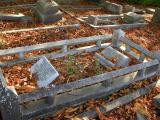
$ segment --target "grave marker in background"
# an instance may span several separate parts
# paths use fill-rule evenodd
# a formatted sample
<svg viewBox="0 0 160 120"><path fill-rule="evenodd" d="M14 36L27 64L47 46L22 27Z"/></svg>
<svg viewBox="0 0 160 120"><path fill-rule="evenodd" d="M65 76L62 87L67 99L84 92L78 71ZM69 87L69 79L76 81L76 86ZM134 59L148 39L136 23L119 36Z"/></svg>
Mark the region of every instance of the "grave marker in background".
<svg viewBox="0 0 160 120"><path fill-rule="evenodd" d="M40 22L45 23L56 22L62 19L62 13L59 9L59 5L55 2L50 0L38 0L36 4L35 13L36 17L38 18Z"/></svg>

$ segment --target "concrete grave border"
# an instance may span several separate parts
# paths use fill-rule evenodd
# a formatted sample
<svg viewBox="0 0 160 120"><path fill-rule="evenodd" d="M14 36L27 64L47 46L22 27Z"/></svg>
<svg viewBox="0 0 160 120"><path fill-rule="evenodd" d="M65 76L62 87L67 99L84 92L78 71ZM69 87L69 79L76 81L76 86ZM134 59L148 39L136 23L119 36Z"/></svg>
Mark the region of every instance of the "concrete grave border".
<svg viewBox="0 0 160 120"><path fill-rule="evenodd" d="M10 61L10 65L17 64L21 62L31 61L35 59L39 59L40 57L25 59L24 53L38 50L42 50L51 48L58 47L62 48L60 53L54 54L47 57L52 59L61 57L65 56L69 54L79 54L85 52L97 51L98 49L105 48L109 45L111 45L120 50L122 45L121 42L125 44L127 49L123 50L128 53L134 52L130 49L130 47L138 50L141 54L138 60L143 61L141 63L110 72L104 73L99 75L86 78L72 82L67 83L54 86L47 89L42 88L32 92L18 95L13 92L13 90L8 89L8 86L6 85L6 81L3 75L2 71L0 71L0 95L2 96L0 99L0 106L1 113L7 113L2 115L3 119L6 120L10 119L15 120L22 120L20 119L26 120L31 119L36 117L41 118L46 117L44 116L52 115L61 109L66 107L78 105L86 102L90 99L106 98L106 96L118 91L131 85L139 81L159 75L160 71L160 58L159 54L149 51L121 36L120 30L114 32L113 36L111 35L106 35L96 36L66 40L55 42L46 43L37 45L15 48L0 51L0 56L19 54L20 60L15 61L17 62ZM114 108L127 103L137 98L142 95L146 94L152 90L156 85L157 83L155 82L145 88L143 88L134 93L128 95L111 102L111 106L112 105L115 104ZM70 51L67 49L69 45L76 45L82 43L88 43L90 42L96 42L96 46L91 46L93 47L88 46ZM46 99L52 96L54 100L53 104L47 103ZM150 57L152 59L149 61L143 62L146 56ZM116 104L119 101L123 101L122 103ZM3 63L2 67L8 65ZM5 109L6 104L10 105ZM24 103L26 103L24 108L23 105ZM103 42L110 42L108 44ZM136 73L136 76L132 75ZM126 99L127 101L122 100ZM126 98L131 98L127 99Z"/></svg>
<svg viewBox="0 0 160 120"><path fill-rule="evenodd" d="M82 22L87 24L92 27L96 29L103 28L119 29L123 29L123 30L127 29L131 29L144 27L149 24L147 23L141 23L127 24L116 24L116 23L113 25L98 25L90 23L86 23L88 22L86 21L89 16L85 17L78 18L78 20L80 20ZM96 21L93 23L97 23L98 20L103 21L104 19L108 19L111 20L116 18L120 18L124 15L90 15L94 17L94 21Z"/></svg>

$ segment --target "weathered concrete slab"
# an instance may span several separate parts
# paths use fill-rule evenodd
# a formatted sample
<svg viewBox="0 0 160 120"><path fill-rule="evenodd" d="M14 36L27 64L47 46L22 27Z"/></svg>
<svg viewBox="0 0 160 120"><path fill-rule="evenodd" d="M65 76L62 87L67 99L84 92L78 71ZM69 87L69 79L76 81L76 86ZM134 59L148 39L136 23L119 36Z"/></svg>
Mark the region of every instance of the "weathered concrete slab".
<svg viewBox="0 0 160 120"><path fill-rule="evenodd" d="M53 14L57 12L58 12L59 6L57 3L52 0L38 0L36 4L36 7L41 13L46 14Z"/></svg>
<svg viewBox="0 0 160 120"><path fill-rule="evenodd" d="M125 55L113 48L109 46L110 47L108 47L104 50L102 52L103 55L110 60L116 59L115 60L115 66L120 67L127 67L129 65L130 59L129 57Z"/></svg>
<svg viewBox="0 0 160 120"><path fill-rule="evenodd" d="M130 5L125 5L124 7L124 11L122 11L127 13L128 12L134 12L135 11L135 7Z"/></svg>
<svg viewBox="0 0 160 120"><path fill-rule="evenodd" d="M116 66L115 65L115 64L108 60L99 54L97 52L95 55L95 59L102 65L107 68L111 68L110 69Z"/></svg>
<svg viewBox="0 0 160 120"><path fill-rule="evenodd" d="M56 22L62 19L62 12L60 11L56 12L58 13L52 14L45 14L41 13L38 9L35 9L35 14L39 20L41 22L45 24L53 22Z"/></svg>
<svg viewBox="0 0 160 120"><path fill-rule="evenodd" d="M157 8L155 11L154 15L152 19L152 23L156 23L154 24L160 23L160 8Z"/></svg>
<svg viewBox="0 0 160 120"><path fill-rule="evenodd" d="M42 57L37 63L32 66L30 71L31 71L32 74L36 76L37 79L38 77L37 84L39 88L45 87L48 87L50 83L54 81L59 75L59 74L56 70L48 60L46 57Z"/></svg>
<svg viewBox="0 0 160 120"><path fill-rule="evenodd" d="M21 22L32 22L32 18L29 16L24 16L26 15L19 13L21 14L10 14L0 13L0 20L3 21L8 21Z"/></svg>
<svg viewBox="0 0 160 120"><path fill-rule="evenodd" d="M137 13L130 12L125 14L124 15L123 21L126 23L140 23L144 22L144 17L141 15L135 14Z"/></svg>
<svg viewBox="0 0 160 120"><path fill-rule="evenodd" d="M18 100L18 96L15 94L10 90L6 88L0 88L0 97L1 95L0 100L0 110L2 117L3 120L21 120L21 114L19 105Z"/></svg>
<svg viewBox="0 0 160 120"><path fill-rule="evenodd" d="M102 7L103 7L108 11L112 12L116 14L121 14L123 10L123 6L118 4L109 2L110 1L104 1L101 3Z"/></svg>

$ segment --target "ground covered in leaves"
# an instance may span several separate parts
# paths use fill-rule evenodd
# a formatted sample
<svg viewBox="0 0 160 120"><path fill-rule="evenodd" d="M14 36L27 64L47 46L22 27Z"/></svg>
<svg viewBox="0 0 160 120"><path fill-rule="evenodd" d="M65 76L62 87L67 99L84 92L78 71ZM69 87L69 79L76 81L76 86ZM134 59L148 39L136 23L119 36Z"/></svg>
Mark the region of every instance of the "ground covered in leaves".
<svg viewBox="0 0 160 120"><path fill-rule="evenodd" d="M160 119L155 110L156 109L152 102L153 97L160 92L160 90L156 89L148 95L143 96L124 106L116 109L112 111L106 115L104 115L99 111L98 107L104 104L117 98L127 94L139 88L144 87L154 81L158 80L157 76L156 78L151 79L136 83L137 84L133 85L126 89L121 90L109 96L107 100L100 99L98 100L89 100L86 104L76 107L68 108L58 112L56 116L49 118L45 118L48 120L53 119L57 120L64 119L70 119L80 113L90 109L97 106L97 113L100 117L97 119L110 120L135 120L135 113L140 110L144 115L148 116L150 120L156 120ZM98 35L109 34L113 32L112 30L108 29L94 29L85 24L82 23L73 17L64 12L64 17L62 21L48 25L55 25L55 26L71 24L76 23L80 23L81 25L80 29L51 30L31 31L18 33L8 34L0 34L0 49L5 49L24 46L38 44L48 42L52 42L60 40ZM64 58L60 59L52 60L51 63L53 64L60 74L60 77L56 80L54 84L61 84L96 75L106 72L110 72L107 69L100 65L93 59L94 53L85 53L85 54L73 56L68 56ZM34 63L23 63L15 66L7 67L3 69L4 75L8 85L13 85L16 89L19 94L33 91L33 90L37 89L36 86L35 81L30 74L29 69ZM150 23L149 25L143 28L128 30L125 31L126 35L129 39L142 46L152 51L156 51L160 50L160 25L153 25ZM13 29L29 28L34 27L47 26L42 24L36 23L37 24L31 23L25 24L21 23L9 22L0 22L1 31ZM95 14L105 14L110 13L100 9L96 10L80 11L73 11L70 9L66 10L76 17ZM35 3L36 0L16 0L19 2L13 3L1 3L0 1L0 6L5 6L21 4L28 4ZM27 9L17 9L18 11L23 13L26 15L31 15L35 21L34 16L31 10ZM47 53L51 51L38 51L30 54L27 56L33 56L38 54ZM7 57L1 57L0 60L5 61L10 59L14 59L18 56L9 56ZM15 13L15 9L8 9L4 10L0 10L1 12L10 13ZM81 5L87 5L85 2ZM78 120L78 118L73 119ZM149 20L151 19L149 16Z"/></svg>

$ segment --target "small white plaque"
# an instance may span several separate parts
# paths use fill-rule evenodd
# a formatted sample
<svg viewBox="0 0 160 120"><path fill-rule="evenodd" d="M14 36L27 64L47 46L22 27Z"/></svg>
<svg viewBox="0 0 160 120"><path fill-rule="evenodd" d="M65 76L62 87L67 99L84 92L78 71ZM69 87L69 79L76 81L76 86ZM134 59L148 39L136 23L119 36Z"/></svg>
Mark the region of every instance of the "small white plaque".
<svg viewBox="0 0 160 120"><path fill-rule="evenodd" d="M56 79L59 75L59 74L56 70L48 60L46 57L42 57L39 61L32 66L30 70L32 74L35 74L37 76L38 80L37 79L37 84L39 88L45 87L49 87L47 86Z"/></svg>

